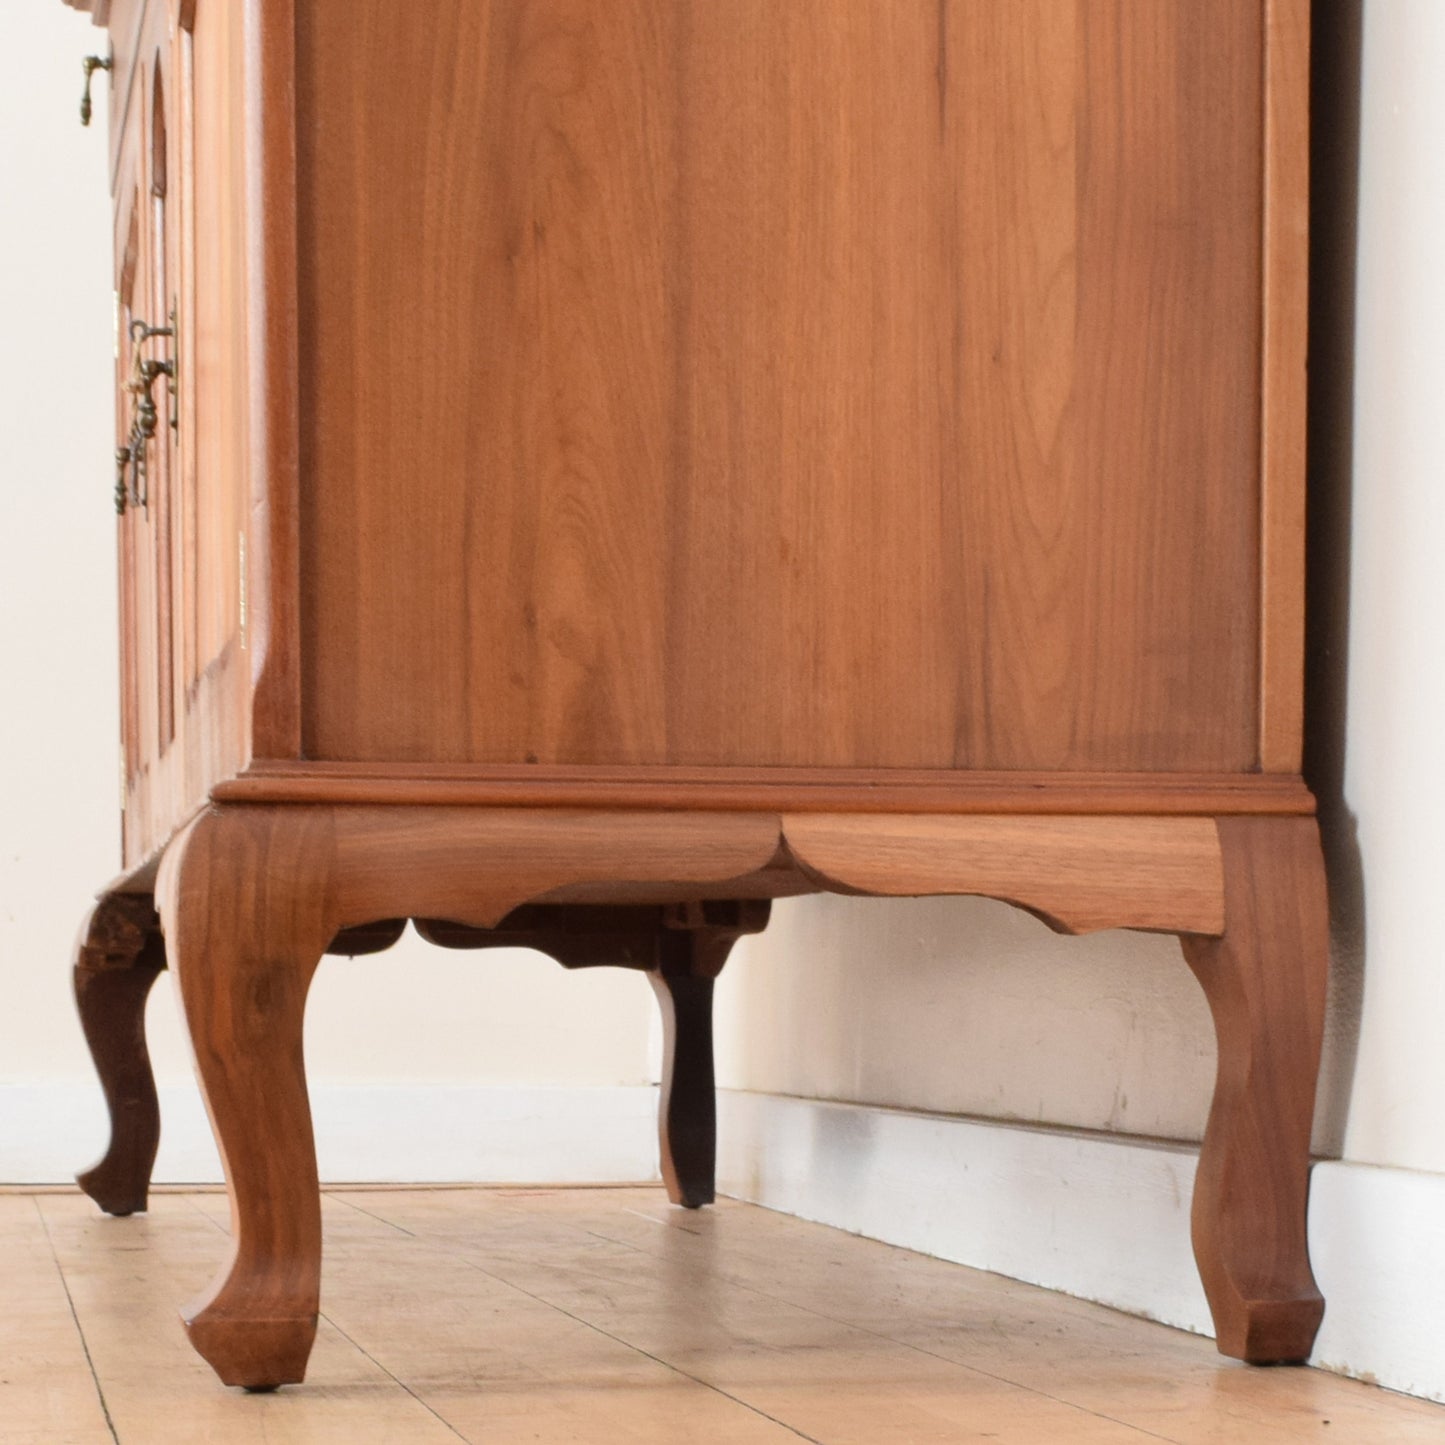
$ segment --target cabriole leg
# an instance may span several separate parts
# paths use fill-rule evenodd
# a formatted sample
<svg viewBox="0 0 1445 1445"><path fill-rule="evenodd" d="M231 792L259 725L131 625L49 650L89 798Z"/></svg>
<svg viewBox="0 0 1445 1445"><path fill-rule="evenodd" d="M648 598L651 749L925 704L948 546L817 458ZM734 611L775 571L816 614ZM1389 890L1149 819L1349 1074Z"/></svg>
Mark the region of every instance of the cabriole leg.
<svg viewBox="0 0 1445 1445"><path fill-rule="evenodd" d="M660 937L659 966L648 975L659 1002L663 1026L664 1053L659 1106L659 1145L661 1170L670 1201L690 1209L713 1203L715 1194L716 1118L712 1008L714 982L738 937L763 930L769 917L769 905L765 900L736 903L704 903L668 910Z"/></svg>
<svg viewBox="0 0 1445 1445"><path fill-rule="evenodd" d="M714 1075L712 1009L714 980L662 969L648 974L659 1002L663 1024L664 1052L659 1110L659 1147L661 1171L670 1201L690 1209L713 1203L715 1194L716 1108Z"/></svg>
<svg viewBox="0 0 1445 1445"><path fill-rule="evenodd" d="M1193 1203L1193 1243L1222 1353L1255 1363L1303 1361L1309 1354L1325 1308L1309 1264L1306 1225L1310 1139L1322 1038L1329 951L1326 892L1317 826L1313 818L1220 818L1225 885L1225 932L1221 938L1184 937L1184 955L1204 989L1215 1021L1219 1060L1215 1093L1202 1150Z"/></svg>
<svg viewBox="0 0 1445 1445"><path fill-rule="evenodd" d="M81 929L73 975L74 991L81 1023L109 1109L110 1137L105 1154L97 1164L77 1177L80 1187L107 1213L122 1216L146 1210L149 1184L159 1141L160 1120L156 1091L145 1037L145 1007L152 985L165 964L164 944L150 895L114 893L100 898Z"/></svg>
<svg viewBox="0 0 1445 1445"><path fill-rule="evenodd" d="M163 863L159 890L162 918L194 1051L196 1068L226 1173L232 1216L231 1255L207 1293L182 1312L193 1345L225 1383L263 1390L302 1380L317 1326L321 1241L318 1181L302 1050L304 1008L311 977L335 931L325 921L330 812L240 807L206 813L170 846Z"/></svg>

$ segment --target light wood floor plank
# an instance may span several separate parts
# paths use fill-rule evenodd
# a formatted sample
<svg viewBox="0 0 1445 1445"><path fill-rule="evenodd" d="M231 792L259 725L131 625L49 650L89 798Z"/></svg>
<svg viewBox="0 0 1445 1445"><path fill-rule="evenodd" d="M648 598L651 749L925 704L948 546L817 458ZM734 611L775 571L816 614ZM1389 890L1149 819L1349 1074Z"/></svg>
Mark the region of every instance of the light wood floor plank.
<svg viewBox="0 0 1445 1445"><path fill-rule="evenodd" d="M852 1242L845 1271L816 1247L817 1226L773 1212L743 1209L740 1227L730 1225L724 1258L709 1233L724 1226L726 1205L712 1216L684 1215L657 1201L573 1219L593 1233L623 1240L653 1255L689 1251L729 1277L772 1296L794 1301L966 1366L1113 1417L1185 1445L1287 1445L1332 1431L1332 1437L1375 1441L1382 1401L1387 1403L1391 1445L1413 1445L1445 1439L1445 1410L1312 1369L1260 1370L1220 1359L1209 1340L1080 1301L861 1239Z"/></svg>
<svg viewBox="0 0 1445 1445"><path fill-rule="evenodd" d="M4 1308L0 1310L0 1439L7 1445L111 1445L112 1437L80 1332L36 1200L21 1196L0 1198L0 1278L3 1282Z"/></svg>
<svg viewBox="0 0 1445 1445"><path fill-rule="evenodd" d="M155 1196L149 1215L109 1219L78 1195L40 1200L122 1445L195 1445L199 1441L241 1445L353 1445L373 1439L421 1445L456 1445L456 1435L333 1328L321 1326L305 1389L258 1396L223 1388L187 1342L176 1310L205 1285L226 1249L225 1237L188 1197Z"/></svg>
<svg viewBox="0 0 1445 1445"><path fill-rule="evenodd" d="M687 1436L760 1445L797 1441L794 1432L485 1272L460 1262L455 1252L423 1236L405 1234L371 1214L328 1199L325 1217L330 1239L340 1241L324 1283L328 1312L466 1437L482 1441L616 1441L634 1445L669 1445ZM525 1252L525 1223L518 1225L513 1246ZM408 1292L398 1299L394 1282L405 1278ZM469 1215L488 1202L474 1195Z"/></svg>
<svg viewBox="0 0 1445 1445"><path fill-rule="evenodd" d="M222 1388L186 1343L175 1309L203 1285L226 1253L227 1200L217 1193L155 1195L151 1216L109 1221L78 1195L0 1195L0 1268L14 1305L0 1328L0 1440L5 1445L169 1445L202 1441L223 1445L441 1445L679 1445L682 1441L736 1445L943 1445L984 1439L1006 1445L1139 1445L1289 1445L1306 1440L1361 1445L1438 1445L1445 1437L1445 1409L1311 1370L1253 1370L1218 1358L1211 1342L1047 1292L730 1201L698 1214L671 1209L657 1189L332 1190L324 1201L323 1321L306 1386L261 1397Z"/></svg>
<svg viewBox="0 0 1445 1445"><path fill-rule="evenodd" d="M831 1246L820 1249L820 1226L725 1201L710 1211L690 1213L673 1209L654 1192L568 1195L538 1192L522 1196L498 1192L502 1215L481 1227L423 1195L346 1197L456 1248L490 1250L496 1271L518 1282L559 1272L569 1228L584 1237L551 1298L562 1307L625 1307L618 1281L671 1280L674 1294L689 1281L699 1314L717 1311L724 1284L755 1292L766 1315L777 1304L791 1304L991 1379L1096 1415L1118 1429L1195 1445L1243 1441L1274 1445L1322 1437L1373 1440L1381 1427L1380 1409L1388 1408L1390 1440L1412 1445L1445 1438L1445 1409L1312 1370L1257 1370L1220 1359L1210 1341L1056 1294L831 1231ZM534 1240L548 1246L513 1266L510 1241L528 1217ZM675 1346L687 1347L697 1331L685 1318L673 1324ZM650 1270L608 1250L608 1245L647 1254L656 1261ZM645 1348L653 1344L645 1331L633 1338Z"/></svg>
<svg viewBox="0 0 1445 1445"><path fill-rule="evenodd" d="M857 1240L846 1272L828 1266L814 1246L816 1226L776 1213L746 1210L746 1229L736 1231L738 1247L714 1267L769 1294L808 1301L809 1306L959 1363L1117 1418L1187 1445L1281 1445L1319 1439L1327 1419L1335 1437L1373 1441L1382 1400L1389 1401L1390 1445L1413 1445L1445 1439L1445 1410L1312 1369L1259 1370L1220 1359L1208 1340L1093 1305L974 1271L961 1270L871 1241ZM629 1210L609 1223L592 1219L590 1229L625 1235L636 1247L657 1251L658 1229L680 1229L666 1237L672 1247L691 1248L702 1258L716 1256L704 1237L723 1218L679 1217L663 1203Z"/></svg>
<svg viewBox="0 0 1445 1445"><path fill-rule="evenodd" d="M627 1445L673 1445L686 1436L746 1445L795 1445L799 1435L748 1406L678 1371L459 1258L454 1248L405 1231L370 1213L327 1198L324 1211L327 1251L323 1272L324 1311L371 1355L404 1380L461 1434L478 1441L623 1442ZM526 1239L526 1216L508 1218L509 1248L521 1257L532 1251ZM452 1206L462 1222L497 1202L489 1191ZM224 1199L198 1201L218 1221L224 1217Z"/></svg>
<svg viewBox="0 0 1445 1445"><path fill-rule="evenodd" d="M1149 1437L1128 1425L974 1372L885 1338L737 1285L685 1256L666 1257L650 1268L634 1250L544 1213L531 1221L504 1196L469 1222L424 1196L345 1196L344 1201L374 1213L529 1295L791 1426L806 1437L847 1445L946 1442L969 1438L1024 1442L1045 1438L1093 1442L1139 1442Z"/></svg>

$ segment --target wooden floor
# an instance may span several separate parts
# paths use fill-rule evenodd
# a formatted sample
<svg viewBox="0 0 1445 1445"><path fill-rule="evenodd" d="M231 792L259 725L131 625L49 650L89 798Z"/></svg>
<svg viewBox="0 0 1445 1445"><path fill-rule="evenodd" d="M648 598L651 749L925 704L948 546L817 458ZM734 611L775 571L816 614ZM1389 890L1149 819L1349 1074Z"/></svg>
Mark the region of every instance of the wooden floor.
<svg viewBox="0 0 1445 1445"><path fill-rule="evenodd" d="M265 1397L222 1388L185 1342L174 1309L205 1283L225 1252L226 1200L220 1193L160 1193L147 1216L108 1220L76 1193L0 1194L0 1276L8 1296L0 1323L0 1441L5 1445L160 1445L235 1442L419 1445L584 1442L588 1445L768 1445L802 1439L830 1445L1165 1441L1239 1445L1328 1440L1343 1445L1445 1441L1445 1409L1307 1369L1252 1369L1218 1359L1211 1342L1070 1299L752 1207L725 1202L699 1214L670 1209L658 1189L336 1190L327 1194L323 1318L307 1384Z"/></svg>

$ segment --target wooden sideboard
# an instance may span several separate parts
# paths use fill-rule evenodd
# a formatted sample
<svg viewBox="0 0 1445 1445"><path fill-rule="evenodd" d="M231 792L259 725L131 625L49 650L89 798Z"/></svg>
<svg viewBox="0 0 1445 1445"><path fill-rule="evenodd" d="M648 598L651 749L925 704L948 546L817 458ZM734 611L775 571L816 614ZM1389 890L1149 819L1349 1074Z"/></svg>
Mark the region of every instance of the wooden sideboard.
<svg viewBox="0 0 1445 1445"><path fill-rule="evenodd" d="M572 967L613 962L650 973L669 1029L659 1140L672 1198L694 1206L712 1198L711 986L735 938L764 926L770 899L823 890L882 895L980 893L1018 903L1065 933L1119 926L1176 932L1214 1012L1221 1061L1194 1200L1194 1245L1223 1351L1257 1362L1304 1359L1323 1311L1305 1250L1308 1153L1327 971L1326 903L1313 801L1301 780L1308 0L1013 0L434 0L69 0L107 27L119 349L117 437L126 866L82 931L76 991L116 1126L110 1153L82 1182L112 1212L143 1208L158 1126L141 1022L146 989L167 963L176 976L233 1202L234 1248L210 1293L185 1312L192 1340L225 1381L260 1388L302 1379L317 1313L321 1215L300 1041L307 985L323 953L383 949L409 920L448 947L531 943Z"/></svg>

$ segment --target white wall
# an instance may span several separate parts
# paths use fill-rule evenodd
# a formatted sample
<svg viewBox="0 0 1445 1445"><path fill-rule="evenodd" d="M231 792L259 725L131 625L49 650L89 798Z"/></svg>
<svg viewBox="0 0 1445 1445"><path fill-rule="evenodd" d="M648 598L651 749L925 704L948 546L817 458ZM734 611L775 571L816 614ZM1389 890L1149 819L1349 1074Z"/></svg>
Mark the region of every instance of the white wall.
<svg viewBox="0 0 1445 1445"><path fill-rule="evenodd" d="M768 932L740 945L719 986L718 1078L726 1086L774 1093L1182 1138L1199 1138L1212 1086L1214 1054L1208 1009L1174 938L1119 932L1064 939L1027 913L987 899L875 900L824 896L777 905Z"/></svg>
<svg viewBox="0 0 1445 1445"><path fill-rule="evenodd" d="M97 122L87 131L77 123L81 56L103 44L105 35L55 0L29 0L7 12L6 63L0 101L0 634L0 1118L0 1181L33 1176L36 1141L52 1135L48 1099L67 1120L75 1088L85 1088L94 1108L85 1139L50 1141L51 1178L90 1163L100 1135L101 1106L70 998L69 967L75 932L93 894L119 870L118 735L112 439L112 288L104 76L97 77ZM363 961L327 960L316 979L308 1016L308 1063L313 1084L323 1091L357 1081L473 1085L485 1099L487 1086L645 1086L654 1076L647 1051L653 999L643 978L615 969L571 974L528 952L457 954L429 948L410 934L395 950ZM188 1084L192 1075L171 989L163 979L150 1008L152 1050L161 1083ZM625 1105L630 1127L648 1142L647 1112ZM374 1142L375 1178L389 1173L387 1140Z"/></svg>
<svg viewBox="0 0 1445 1445"><path fill-rule="evenodd" d="M83 132L78 123L79 56L94 47L95 31L57 3L13 7L14 34L0 91L0 437L0 765L0 1079L79 1071L86 1062L67 996L66 959L89 894L119 869L114 514L106 499L108 458L114 447L105 399L111 386L112 292L106 256L110 219L104 157L104 125Z"/></svg>
<svg viewBox="0 0 1445 1445"><path fill-rule="evenodd" d="M1353 465L1353 533L1345 799L1357 818L1363 874L1363 1012L1343 1153L1351 1160L1445 1172L1445 940L1440 902L1445 895L1445 440L1445 55L1445 7L1436 0L1369 0L1364 27Z"/></svg>

